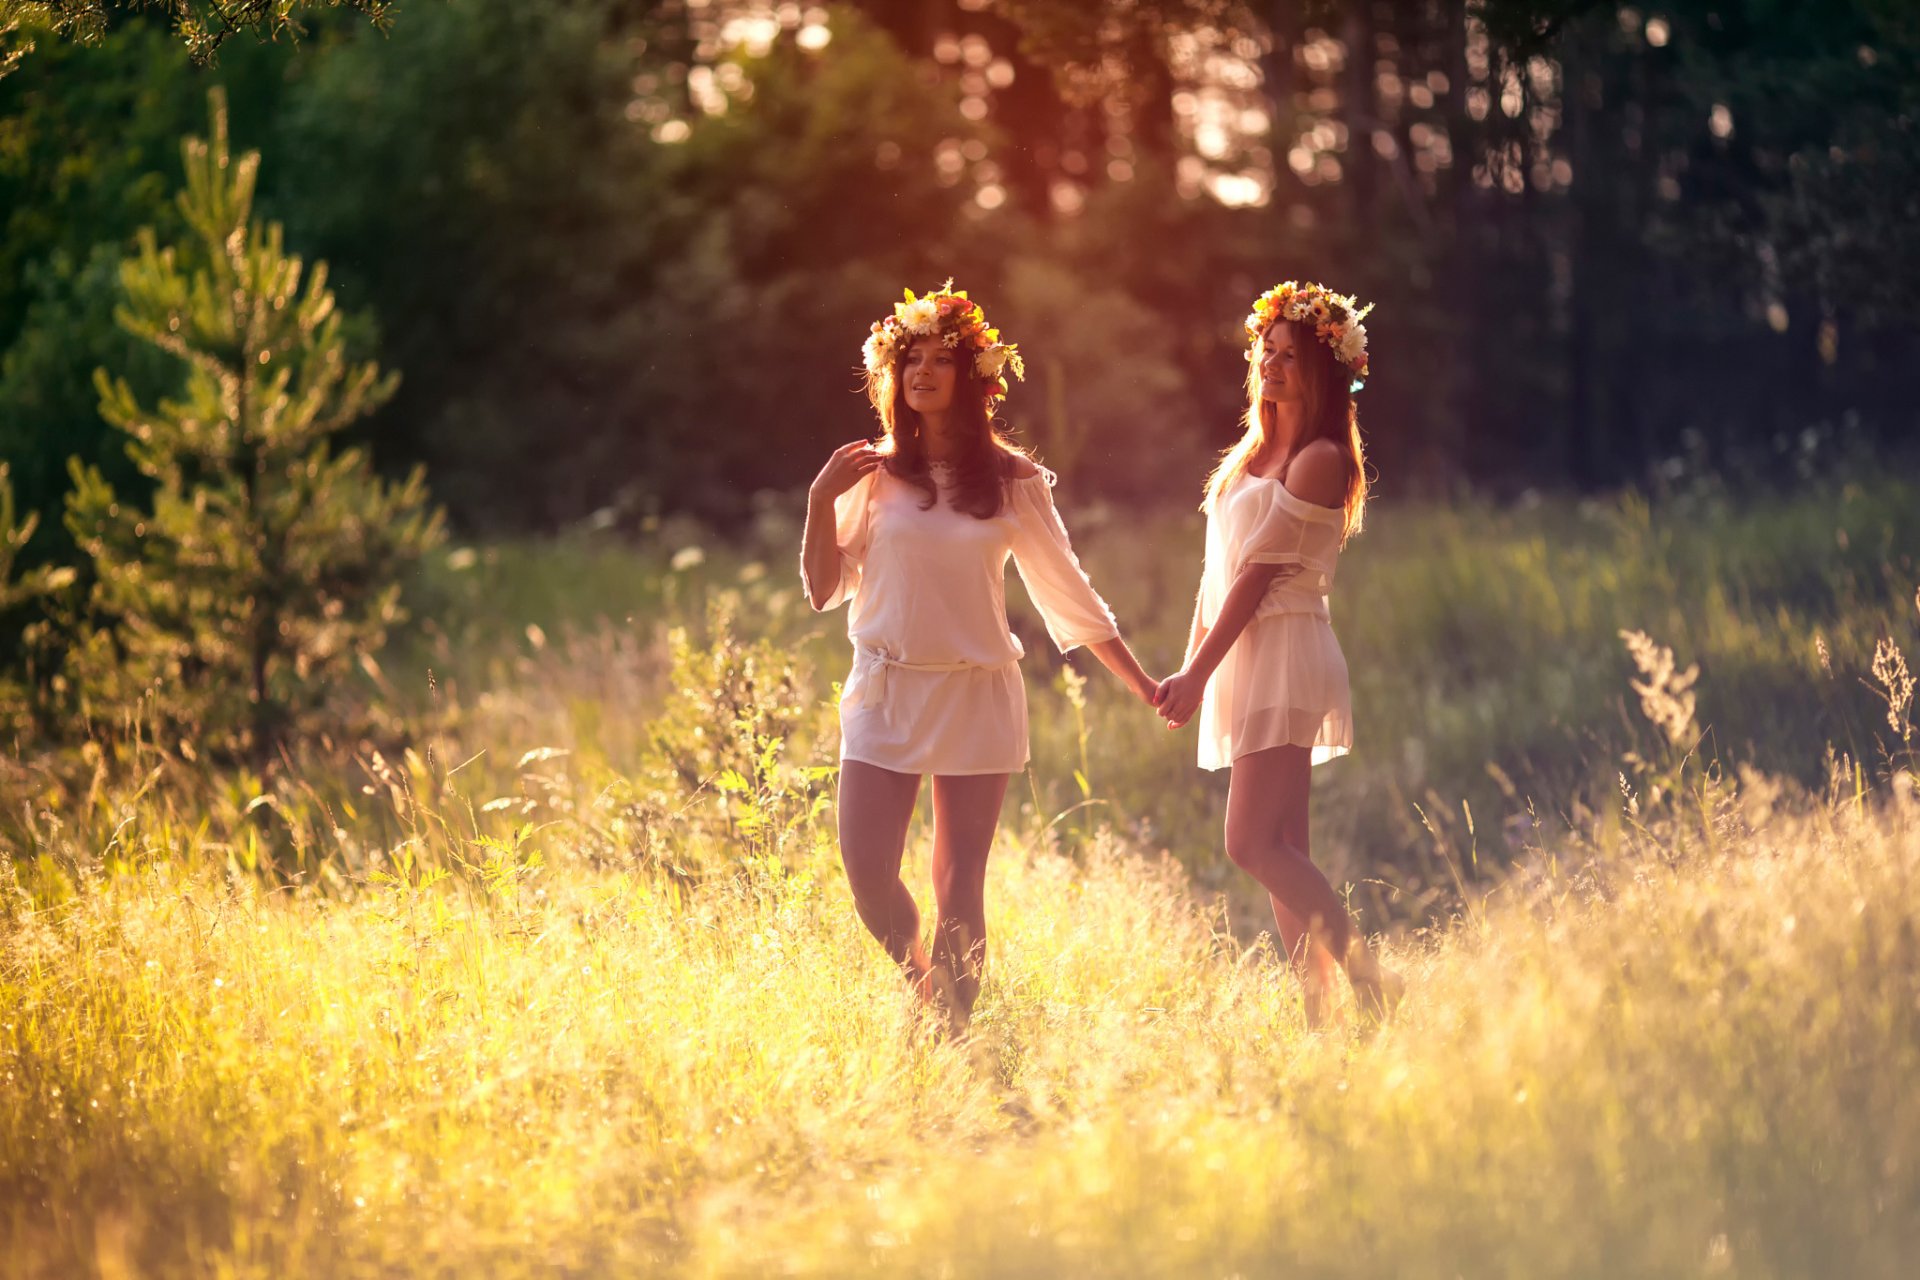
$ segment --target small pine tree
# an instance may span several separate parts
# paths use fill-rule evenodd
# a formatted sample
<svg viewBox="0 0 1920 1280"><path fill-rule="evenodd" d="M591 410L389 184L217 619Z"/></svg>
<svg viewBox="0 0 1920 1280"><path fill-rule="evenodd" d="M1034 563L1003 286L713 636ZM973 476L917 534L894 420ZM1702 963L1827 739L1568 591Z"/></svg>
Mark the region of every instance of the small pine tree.
<svg viewBox="0 0 1920 1280"><path fill-rule="evenodd" d="M124 505L96 469L73 463L66 524L93 564L96 631L72 651L76 687L94 716L122 711L150 697L144 718L223 754L246 756L259 768L291 737L336 726L343 678L403 619L398 584L404 569L443 537L441 513L431 507L420 470L398 486L380 481L361 449L330 450L330 437L389 398L398 379L348 358L324 262L308 270L283 248L281 226L250 221L259 153L230 159L224 96L211 93L212 140L184 140L186 188L177 198L190 232L184 245L159 249L149 228L121 273L126 298L115 317L128 331L187 363L183 396L143 406L125 381L95 372L104 418L130 436L128 455L155 486L151 512Z"/></svg>

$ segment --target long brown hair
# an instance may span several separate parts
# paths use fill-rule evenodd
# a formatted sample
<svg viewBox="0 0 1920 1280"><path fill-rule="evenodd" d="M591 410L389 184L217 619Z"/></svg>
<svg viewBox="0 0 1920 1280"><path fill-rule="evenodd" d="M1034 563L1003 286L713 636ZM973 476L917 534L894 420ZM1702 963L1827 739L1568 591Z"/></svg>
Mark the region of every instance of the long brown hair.
<svg viewBox="0 0 1920 1280"><path fill-rule="evenodd" d="M1361 530L1368 487L1365 456L1349 374L1331 348L1318 338L1311 323L1278 320L1291 328L1296 369L1300 372L1305 410L1301 433L1292 443L1289 458L1314 440L1332 439L1347 463L1342 543ZM1243 437L1224 454L1208 479L1202 509L1211 513L1222 494L1248 466L1251 458L1273 436L1275 408L1261 396L1261 366L1270 326L1255 341L1249 356L1247 383L1248 404L1243 419Z"/></svg>
<svg viewBox="0 0 1920 1280"><path fill-rule="evenodd" d="M961 449L954 461L954 490L950 504L957 510L981 519L992 519L1003 510L1006 479L1013 474L1016 458L1027 458L1026 452L1004 436L990 413L990 384L978 378L968 351L962 346L958 353L952 412L960 430ZM929 509L938 502L938 490L929 468L922 416L907 404L900 369L914 342L938 339L917 338L902 344L894 361L877 373L866 374L867 394L881 421L885 437L880 449L887 471L921 488L928 495L922 509Z"/></svg>

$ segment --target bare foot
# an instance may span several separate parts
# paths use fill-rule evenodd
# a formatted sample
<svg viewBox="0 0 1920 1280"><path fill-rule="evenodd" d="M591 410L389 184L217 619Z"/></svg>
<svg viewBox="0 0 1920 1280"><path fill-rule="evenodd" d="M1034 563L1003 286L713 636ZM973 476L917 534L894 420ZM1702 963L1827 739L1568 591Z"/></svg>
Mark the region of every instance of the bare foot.
<svg viewBox="0 0 1920 1280"><path fill-rule="evenodd" d="M1376 1022L1385 1022L1405 997L1406 981L1396 972L1378 964L1376 959L1365 966L1356 966L1348 972L1358 1005L1364 1014Z"/></svg>
<svg viewBox="0 0 1920 1280"><path fill-rule="evenodd" d="M1340 1021L1340 1008L1335 999L1335 991L1330 974L1312 973L1301 975L1302 1006L1305 1023L1309 1030L1324 1030Z"/></svg>
<svg viewBox="0 0 1920 1280"><path fill-rule="evenodd" d="M952 977L944 965L928 964L912 982L915 993L926 1008L939 1014L944 1021L947 1032L957 1038L964 1035L970 1023L970 1012L961 999Z"/></svg>

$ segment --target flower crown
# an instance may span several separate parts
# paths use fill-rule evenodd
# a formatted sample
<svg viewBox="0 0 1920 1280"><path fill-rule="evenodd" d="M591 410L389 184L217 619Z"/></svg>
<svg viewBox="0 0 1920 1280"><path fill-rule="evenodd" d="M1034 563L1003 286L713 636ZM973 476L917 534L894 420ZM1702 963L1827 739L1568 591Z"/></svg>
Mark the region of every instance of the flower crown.
<svg viewBox="0 0 1920 1280"><path fill-rule="evenodd" d="M1005 372L1024 381L1024 363L1016 344L999 341L999 330L988 327L982 309L962 291L953 292L951 278L940 289L918 299L910 288L904 292L904 301L894 304L893 313L873 325L863 349L866 372L876 377L891 368L913 338L938 335L946 348L972 350L974 374L986 385L988 400L1004 397L1009 392Z"/></svg>
<svg viewBox="0 0 1920 1280"><path fill-rule="evenodd" d="M1331 348L1339 361L1352 375L1351 391L1359 391L1369 373L1366 330L1362 319L1373 310L1372 303L1362 308L1354 298L1334 293L1321 284L1290 281L1279 284L1256 300L1245 325L1249 337L1258 340L1278 318L1313 325L1317 337Z"/></svg>

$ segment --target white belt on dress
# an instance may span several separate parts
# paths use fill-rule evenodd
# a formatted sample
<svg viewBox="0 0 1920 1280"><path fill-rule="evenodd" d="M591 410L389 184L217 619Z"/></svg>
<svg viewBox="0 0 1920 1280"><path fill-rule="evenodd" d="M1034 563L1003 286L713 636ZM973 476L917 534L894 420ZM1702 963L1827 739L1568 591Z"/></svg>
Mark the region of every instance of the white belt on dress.
<svg viewBox="0 0 1920 1280"><path fill-rule="evenodd" d="M1018 659L1011 659L1007 662L991 665L968 661L941 663L919 663L902 660L867 646L855 644L856 658L871 662L875 667L872 684L872 697L880 703L884 713L889 704L887 699L888 673L893 669L921 672L948 673L973 670L998 670L1015 663Z"/></svg>
<svg viewBox="0 0 1920 1280"><path fill-rule="evenodd" d="M1256 608L1256 618L1292 615L1307 615L1331 620L1327 596L1314 594L1276 593L1263 599Z"/></svg>

